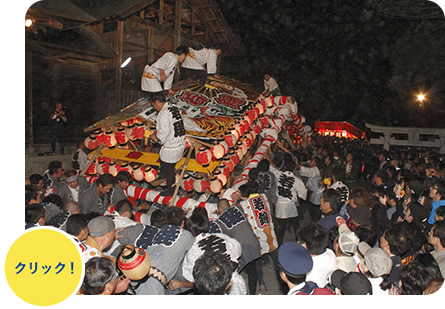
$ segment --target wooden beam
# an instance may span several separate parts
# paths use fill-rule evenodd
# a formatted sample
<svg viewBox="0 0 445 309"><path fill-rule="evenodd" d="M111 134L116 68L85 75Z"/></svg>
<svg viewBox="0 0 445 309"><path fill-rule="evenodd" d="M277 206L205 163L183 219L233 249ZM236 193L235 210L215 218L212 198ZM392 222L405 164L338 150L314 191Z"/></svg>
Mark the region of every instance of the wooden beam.
<svg viewBox="0 0 445 309"><path fill-rule="evenodd" d="M195 26L195 22L196 10L195 6L192 6L191 15L191 20L190 18L191 24L191 34L192 36L195 35L196 28Z"/></svg>
<svg viewBox="0 0 445 309"><path fill-rule="evenodd" d="M122 71L120 66L123 60L123 44L124 26L124 22L119 20L116 33L116 49L117 55L115 63L115 99L114 106L119 106L120 102L120 98L122 78ZM108 109L108 114L110 114L113 109L110 105Z"/></svg>
<svg viewBox="0 0 445 309"><path fill-rule="evenodd" d="M142 10L142 11L148 6L156 1L157 0L143 0L145 1L140 1L135 4L124 11L120 12L118 15L123 18L126 18L134 13Z"/></svg>
<svg viewBox="0 0 445 309"><path fill-rule="evenodd" d="M155 30L153 27L149 27L148 32L148 39L147 44L148 46L147 63L154 61L154 46L153 41L154 43Z"/></svg>
<svg viewBox="0 0 445 309"><path fill-rule="evenodd" d="M159 24L161 24L162 25L164 21L164 0L160 0L159 7Z"/></svg>
<svg viewBox="0 0 445 309"><path fill-rule="evenodd" d="M145 19L141 19L137 16L131 16L125 21L128 22L133 22L142 25L146 26L147 28L152 27L159 30L163 31L167 34L174 36L175 34L175 30L165 25L161 25L157 23ZM181 37L182 37L189 40L194 41L198 43L204 43L200 40L197 40L197 38L190 36L192 35L183 34L182 32Z"/></svg>
<svg viewBox="0 0 445 309"><path fill-rule="evenodd" d="M182 0L176 0L175 5L175 29L174 46L175 50L180 44L181 40L181 30L182 10Z"/></svg>

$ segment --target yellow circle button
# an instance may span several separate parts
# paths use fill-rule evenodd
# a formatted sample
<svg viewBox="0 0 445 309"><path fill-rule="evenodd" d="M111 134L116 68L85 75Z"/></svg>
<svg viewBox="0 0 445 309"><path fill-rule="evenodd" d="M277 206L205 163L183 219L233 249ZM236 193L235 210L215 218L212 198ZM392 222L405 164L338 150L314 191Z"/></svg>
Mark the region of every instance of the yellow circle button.
<svg viewBox="0 0 445 309"><path fill-rule="evenodd" d="M80 287L83 278L84 270L84 266L79 248L71 237L62 231L55 228L45 227L28 229L21 237L16 240L9 250L6 258L5 267L5 272L7 279L9 285L15 294L23 300L33 305L46 306L53 305L61 302L77 291Z"/></svg>

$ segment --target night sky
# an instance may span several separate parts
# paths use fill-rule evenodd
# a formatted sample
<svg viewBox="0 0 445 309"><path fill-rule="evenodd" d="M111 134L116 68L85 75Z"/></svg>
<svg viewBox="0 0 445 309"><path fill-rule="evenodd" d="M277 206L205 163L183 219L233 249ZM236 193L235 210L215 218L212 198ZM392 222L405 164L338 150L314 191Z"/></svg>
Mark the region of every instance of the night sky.
<svg viewBox="0 0 445 309"><path fill-rule="evenodd" d="M425 104L426 110L418 110L414 94L424 89L434 89L440 93L444 88L440 81L445 81L444 21L418 18L391 18L379 13L365 1L349 0L316 0L312 1L272 0L216 0L234 34L240 38L245 48L240 56L223 58L221 73L250 83L258 90L263 91L263 74L268 72L277 79L283 94L294 96L299 104L299 109L311 125L317 120L348 121L364 130L364 122L382 125L403 126L442 126L441 121L421 116L431 109L439 109L444 101L436 100L435 105ZM430 31L438 26L440 31ZM424 59L430 59L430 64L426 63ZM406 3L411 0L399 0Z"/></svg>

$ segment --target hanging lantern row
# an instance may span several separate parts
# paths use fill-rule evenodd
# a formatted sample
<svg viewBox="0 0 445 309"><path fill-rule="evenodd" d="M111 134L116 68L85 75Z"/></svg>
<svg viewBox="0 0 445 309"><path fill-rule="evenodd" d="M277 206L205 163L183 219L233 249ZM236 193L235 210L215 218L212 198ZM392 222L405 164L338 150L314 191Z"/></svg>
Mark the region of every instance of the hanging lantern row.
<svg viewBox="0 0 445 309"><path fill-rule="evenodd" d="M87 170L87 174L91 175L98 174L96 175L110 174L115 177L119 172L124 171L128 171L132 177L136 181L142 181L144 180L149 183L156 179L158 173L157 170L149 165L145 165L138 163L134 164L130 164L126 162L119 164L106 157L99 157L96 162L91 164Z"/></svg>
<svg viewBox="0 0 445 309"><path fill-rule="evenodd" d="M231 173L235 167L245 155L253 143L256 137L269 123L268 116L263 115L267 109L266 100L256 101L247 111L245 115L236 121L233 127L229 128L224 137L214 142L213 146L209 148L204 146L200 147L196 155L196 159L202 166L207 167L212 160L221 160L220 165L215 169L209 182L209 190L213 193L219 193L226 184Z"/></svg>
<svg viewBox="0 0 445 309"><path fill-rule="evenodd" d="M278 107L277 109L268 109L266 114L270 116L268 119L270 127L261 130L260 134L264 139L261 145L257 148L256 152L252 158L243 169L242 176L247 176L250 170L256 166L261 161L264 156L264 154L271 146L274 143L278 140L279 131L280 132L284 126L285 120L292 116L295 111L289 104L287 105ZM237 182L232 187L239 187L240 183L245 182L244 177ZM273 101L270 99L271 103L273 107ZM271 97L264 99L265 101ZM282 98L280 97L274 97L277 98Z"/></svg>
<svg viewBox="0 0 445 309"><path fill-rule="evenodd" d="M138 118L134 118L126 121L120 122L121 126L115 127L114 130L110 128L103 130L99 128L95 130L85 139L84 143L87 149L91 150L95 149L102 143L108 147L113 147L118 144L122 146L128 143L128 141L132 141L144 138L145 131L148 129L142 121Z"/></svg>
<svg viewBox="0 0 445 309"><path fill-rule="evenodd" d="M230 148L234 147L240 139L245 133L251 129L257 134L261 131L261 126L265 127L268 122L266 118L260 117L266 110L266 102L263 100L256 102L250 106L245 115L237 120L233 126L225 133L224 137L214 142L214 144L209 150L211 155L213 159L218 160L222 158L228 152ZM199 162L203 165L206 165L206 156L203 156L203 163ZM251 128L253 123L256 124ZM260 122L257 120L260 119Z"/></svg>

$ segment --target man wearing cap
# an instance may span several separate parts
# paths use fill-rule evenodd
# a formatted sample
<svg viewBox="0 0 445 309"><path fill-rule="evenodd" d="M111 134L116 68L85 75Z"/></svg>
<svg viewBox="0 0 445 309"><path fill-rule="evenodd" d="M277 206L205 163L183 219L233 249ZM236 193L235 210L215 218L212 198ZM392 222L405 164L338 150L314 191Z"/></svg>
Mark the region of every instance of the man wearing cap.
<svg viewBox="0 0 445 309"><path fill-rule="evenodd" d="M358 249L361 255L361 262L359 266L361 272L367 276L372 285L373 295L388 295L391 284L387 277L388 277L392 269L393 262L392 262L391 258L387 252L380 248L372 248L365 242L360 242Z"/></svg>
<svg viewBox="0 0 445 309"><path fill-rule="evenodd" d="M356 256L357 248L360 241L356 234L349 229L346 224L341 224L338 229L339 235L334 241L333 248L335 252L336 258L336 264L338 269L348 272L357 271L357 266L359 262L358 258Z"/></svg>
<svg viewBox="0 0 445 309"><path fill-rule="evenodd" d="M108 217L100 216L92 219L88 224L89 235L84 243L88 248L83 252L84 256L86 262L93 257L102 256L109 258L115 262L115 257L105 255L103 252L106 249L111 246L116 237L115 225L112 219Z"/></svg>
<svg viewBox="0 0 445 309"><path fill-rule="evenodd" d="M372 286L370 282L367 277L363 274L358 272L346 272L342 270L338 269L332 274L331 279L331 284L336 288L337 288L340 295L372 295Z"/></svg>
<svg viewBox="0 0 445 309"><path fill-rule="evenodd" d="M317 284L310 281L306 281L306 275L312 270L313 264L312 257L306 248L296 242L285 242L278 249L278 259L280 271L279 275L282 281L286 283L289 288L287 295L312 295L316 294L333 295L334 293L328 289L324 288L318 288Z"/></svg>

